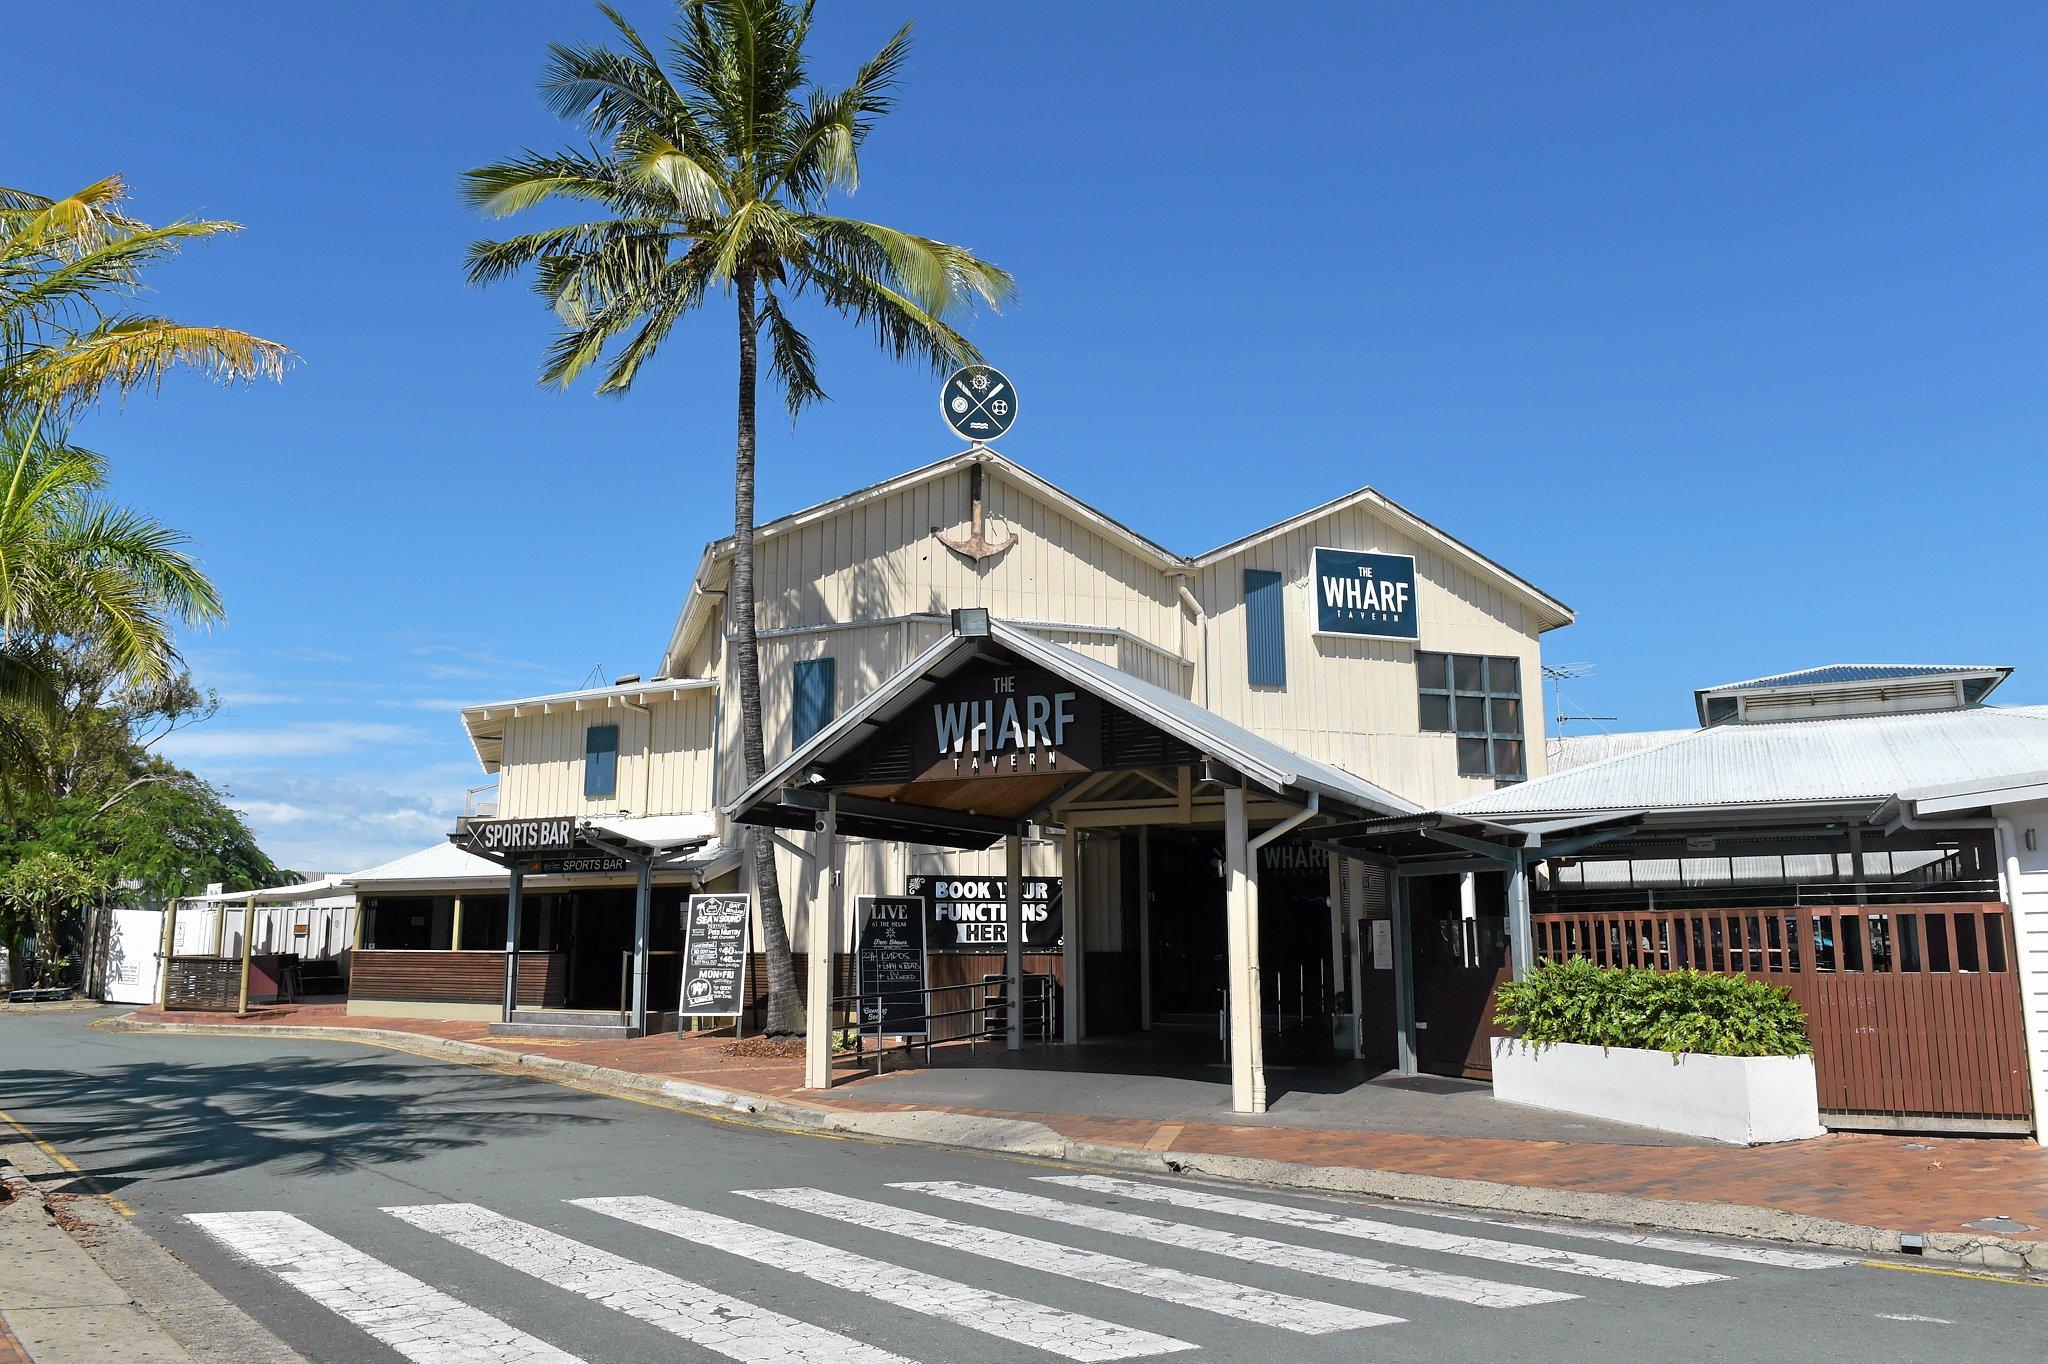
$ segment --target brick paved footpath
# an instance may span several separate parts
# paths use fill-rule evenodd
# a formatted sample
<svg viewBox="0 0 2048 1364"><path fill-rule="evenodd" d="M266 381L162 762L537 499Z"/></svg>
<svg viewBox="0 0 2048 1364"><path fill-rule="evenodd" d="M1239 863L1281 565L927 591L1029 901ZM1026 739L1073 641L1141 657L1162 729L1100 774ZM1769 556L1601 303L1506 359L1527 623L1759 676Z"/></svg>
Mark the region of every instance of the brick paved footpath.
<svg viewBox="0 0 2048 1364"><path fill-rule="evenodd" d="M1759 1206L1878 1227L1933 1232L1969 1232L1966 1222L2004 1214L2031 1229L2001 1233L2019 1240L2048 1240L2048 1151L2029 1138L1969 1138L1838 1133L1803 1142L1748 1148L1725 1146L1651 1146L1292 1128L1275 1125L1271 1114L1259 1125L1083 1116L863 1101L850 1060L845 1084L823 1093L801 1089L801 1061L729 1056L729 1034L664 1034L621 1042L489 1037L486 1023L347 1016L344 1004L263 1007L247 1016L147 1009L132 1015L138 1021L220 1024L242 1022L392 1030L481 1044L516 1054L540 1054L589 1065L856 1110L958 1112L1039 1122L1070 1138L1162 1152L1229 1155L1654 1199Z"/></svg>

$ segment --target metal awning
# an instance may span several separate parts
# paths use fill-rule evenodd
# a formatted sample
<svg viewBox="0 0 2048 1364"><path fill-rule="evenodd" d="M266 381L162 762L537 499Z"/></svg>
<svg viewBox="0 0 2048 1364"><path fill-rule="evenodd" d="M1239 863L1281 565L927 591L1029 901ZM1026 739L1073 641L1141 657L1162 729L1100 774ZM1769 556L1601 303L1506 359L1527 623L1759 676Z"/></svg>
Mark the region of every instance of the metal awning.
<svg viewBox="0 0 2048 1364"><path fill-rule="evenodd" d="M1554 856L1632 834L1642 827L1643 812L1598 812L1511 824L1437 811L1335 824L1314 830L1316 838L1337 848L1392 862L1430 861L1463 854L1507 861L1539 849Z"/></svg>

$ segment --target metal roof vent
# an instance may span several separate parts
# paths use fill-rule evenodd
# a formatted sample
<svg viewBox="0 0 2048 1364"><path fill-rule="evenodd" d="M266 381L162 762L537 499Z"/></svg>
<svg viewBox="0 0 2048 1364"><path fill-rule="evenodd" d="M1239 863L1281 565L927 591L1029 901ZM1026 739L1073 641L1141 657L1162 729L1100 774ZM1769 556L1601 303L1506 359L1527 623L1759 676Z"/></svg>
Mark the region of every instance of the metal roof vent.
<svg viewBox="0 0 2048 1364"><path fill-rule="evenodd" d="M1960 709L1979 704L2012 670L2002 666L1851 664L1835 664L1701 689L1694 694L1702 725L1822 719Z"/></svg>
<svg viewBox="0 0 2048 1364"><path fill-rule="evenodd" d="M623 686L639 683L642 679L639 673L629 673L616 677L614 685Z"/></svg>

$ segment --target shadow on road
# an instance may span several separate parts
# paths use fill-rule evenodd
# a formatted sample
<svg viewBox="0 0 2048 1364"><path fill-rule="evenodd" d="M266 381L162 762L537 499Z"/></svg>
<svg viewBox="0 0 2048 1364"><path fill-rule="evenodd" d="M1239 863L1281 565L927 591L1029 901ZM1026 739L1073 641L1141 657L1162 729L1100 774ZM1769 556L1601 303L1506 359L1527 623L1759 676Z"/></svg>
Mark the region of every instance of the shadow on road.
<svg viewBox="0 0 2048 1364"><path fill-rule="evenodd" d="M128 1063L85 1071L0 1067L0 1104L31 1120L37 1137L80 1155L101 1187L113 1191L142 1179L182 1181L232 1169L301 1177L341 1172L351 1166L399 1164L525 1132L584 1127L612 1120L565 1101L565 1093L489 1072L410 1064L401 1058L299 1054L232 1057L232 1048L219 1048L180 1064Z"/></svg>

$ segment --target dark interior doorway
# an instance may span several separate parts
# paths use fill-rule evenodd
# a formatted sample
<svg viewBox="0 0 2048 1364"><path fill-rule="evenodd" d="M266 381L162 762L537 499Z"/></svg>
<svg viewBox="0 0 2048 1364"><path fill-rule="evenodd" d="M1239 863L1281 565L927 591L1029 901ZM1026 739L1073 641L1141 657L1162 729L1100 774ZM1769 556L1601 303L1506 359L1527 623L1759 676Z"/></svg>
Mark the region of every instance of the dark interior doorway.
<svg viewBox="0 0 2048 1364"><path fill-rule="evenodd" d="M1281 838L1260 851L1260 965L1265 987L1262 1004L1268 1061L1281 1062L1325 1058L1331 1049L1331 1013L1339 983L1331 978L1327 853L1306 843ZM1227 957L1224 848L1221 831L1155 828L1150 831L1152 903L1150 917L1153 1026L1215 1030L1225 1004Z"/></svg>

